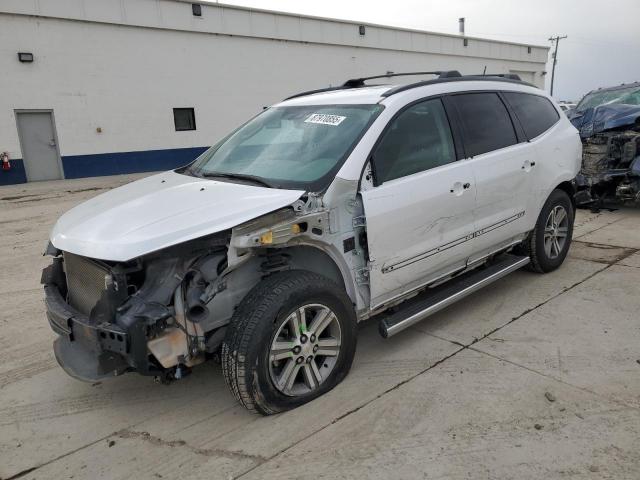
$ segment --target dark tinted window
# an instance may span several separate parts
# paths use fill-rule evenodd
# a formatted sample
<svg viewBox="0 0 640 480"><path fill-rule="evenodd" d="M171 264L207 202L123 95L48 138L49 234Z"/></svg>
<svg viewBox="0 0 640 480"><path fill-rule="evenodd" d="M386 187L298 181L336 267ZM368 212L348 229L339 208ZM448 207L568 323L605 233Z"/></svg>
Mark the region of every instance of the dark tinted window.
<svg viewBox="0 0 640 480"><path fill-rule="evenodd" d="M466 156L473 156L506 147L517 143L516 134L507 110L497 93L473 93L473 94L452 95L451 99L456 106L464 129L464 137Z"/></svg>
<svg viewBox="0 0 640 480"><path fill-rule="evenodd" d="M548 129L557 122L559 118L559 114L548 99L540 96L522 93L508 92L504 92L505 97L513 109L528 139L536 137Z"/></svg>
<svg viewBox="0 0 640 480"><path fill-rule="evenodd" d="M453 141L447 117L442 103L438 98L413 105L404 111L393 120L376 150L374 156L374 160L377 178L379 183L409 175L455 161L455 153Z"/></svg>
<svg viewBox="0 0 640 480"><path fill-rule="evenodd" d="M175 131L183 131L194 130L196 129L194 108L173 108L174 117Z"/></svg>

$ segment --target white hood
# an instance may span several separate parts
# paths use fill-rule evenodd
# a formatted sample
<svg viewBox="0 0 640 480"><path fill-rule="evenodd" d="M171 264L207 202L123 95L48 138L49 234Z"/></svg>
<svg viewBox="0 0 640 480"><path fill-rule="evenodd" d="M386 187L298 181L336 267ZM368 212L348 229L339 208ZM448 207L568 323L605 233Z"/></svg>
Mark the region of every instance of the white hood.
<svg viewBox="0 0 640 480"><path fill-rule="evenodd" d="M275 189L192 177L170 171L142 179L102 194L79 205L64 214L57 222L51 234L51 242L58 249L87 257L115 261L124 261L177 244L228 229L262 215L286 206L300 198L304 191Z"/></svg>

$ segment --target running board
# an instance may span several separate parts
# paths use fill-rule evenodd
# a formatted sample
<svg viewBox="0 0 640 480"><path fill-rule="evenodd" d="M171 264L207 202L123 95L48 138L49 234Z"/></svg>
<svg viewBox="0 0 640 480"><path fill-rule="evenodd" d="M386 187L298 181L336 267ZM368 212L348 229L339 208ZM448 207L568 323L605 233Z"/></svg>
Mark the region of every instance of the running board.
<svg viewBox="0 0 640 480"><path fill-rule="evenodd" d="M384 338L390 337L482 288L512 272L530 263L530 258L510 255L505 255L501 259L485 268L474 270L433 289L428 290L398 306L399 311L385 316L379 323L379 333Z"/></svg>

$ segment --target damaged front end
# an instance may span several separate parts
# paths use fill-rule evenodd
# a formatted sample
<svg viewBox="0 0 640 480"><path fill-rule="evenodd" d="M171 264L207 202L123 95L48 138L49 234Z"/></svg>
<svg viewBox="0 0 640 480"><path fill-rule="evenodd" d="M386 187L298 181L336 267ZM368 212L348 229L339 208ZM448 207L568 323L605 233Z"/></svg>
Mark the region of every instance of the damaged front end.
<svg viewBox="0 0 640 480"><path fill-rule="evenodd" d="M222 231L149 253L128 261L104 261L60 250L50 243L45 254L53 257L52 264L43 270L42 281L45 292L46 313L52 329L59 335L54 344L55 358L68 374L78 379L91 382L133 371L167 381L183 377L194 366L219 353L229 324L237 307L262 278L283 270L298 269L314 271L340 282L342 277L339 269L330 259L329 253L314 247L331 236L329 214L315 194L308 194L303 200ZM362 256L354 256L353 261L360 261Z"/></svg>
<svg viewBox="0 0 640 480"><path fill-rule="evenodd" d="M583 139L583 151L582 168L576 179L578 189L577 204L601 204L607 201L611 201L640 203L640 130L615 130L595 134Z"/></svg>
<svg viewBox="0 0 640 480"><path fill-rule="evenodd" d="M640 203L640 83L608 89L601 89L589 93L569 115L570 120L579 131L583 144L582 168L576 179L578 190L576 197L576 204L590 204L595 208L607 202Z"/></svg>
<svg viewBox="0 0 640 480"><path fill-rule="evenodd" d="M226 288L219 275L226 267L228 231L163 250L160 254L150 254L130 262L107 262L76 255L49 247L46 252L54 257L52 264L45 268L42 275L47 315L51 327L59 336L54 343L55 358L68 374L81 380L91 381L132 371L145 375L157 376L164 380L182 377L192 366L204 361L206 354L217 350L224 336L224 327L233 310L222 301L214 317L206 304Z"/></svg>

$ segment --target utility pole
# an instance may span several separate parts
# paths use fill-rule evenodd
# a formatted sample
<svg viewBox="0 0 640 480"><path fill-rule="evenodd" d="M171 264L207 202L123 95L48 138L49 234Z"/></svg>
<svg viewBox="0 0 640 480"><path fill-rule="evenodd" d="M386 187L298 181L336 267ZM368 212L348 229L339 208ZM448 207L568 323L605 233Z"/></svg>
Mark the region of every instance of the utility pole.
<svg viewBox="0 0 640 480"><path fill-rule="evenodd" d="M552 73L551 78L550 92L550 96L553 96L554 77L557 60L557 56L559 41L562 39L566 39L567 35L562 36L550 37L548 40L555 44L555 49L553 55Z"/></svg>

